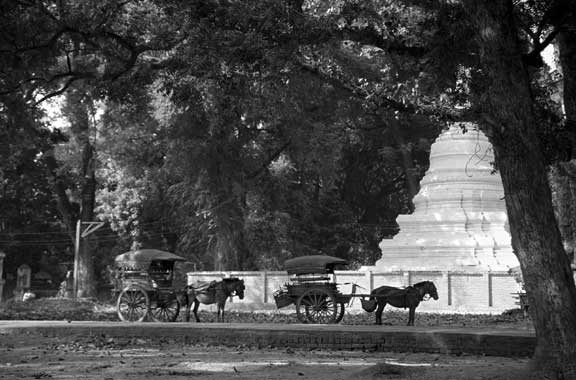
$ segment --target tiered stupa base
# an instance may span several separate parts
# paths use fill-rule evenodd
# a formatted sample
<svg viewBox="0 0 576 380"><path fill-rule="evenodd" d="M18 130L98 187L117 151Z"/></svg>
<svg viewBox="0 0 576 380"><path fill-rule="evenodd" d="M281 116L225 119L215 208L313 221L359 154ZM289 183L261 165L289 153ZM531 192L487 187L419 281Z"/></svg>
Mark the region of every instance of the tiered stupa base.
<svg viewBox="0 0 576 380"><path fill-rule="evenodd" d="M385 239L379 244L383 255L370 270L381 272L399 270L433 270L504 271L519 265L512 249L501 179L499 173L493 173L492 163L494 159L491 145L485 135L472 124L465 124L467 132L463 132L461 124L455 124L441 134L431 147L430 167L421 182L420 192L414 198L415 212L409 215L401 215L396 219L401 231L392 239Z"/></svg>

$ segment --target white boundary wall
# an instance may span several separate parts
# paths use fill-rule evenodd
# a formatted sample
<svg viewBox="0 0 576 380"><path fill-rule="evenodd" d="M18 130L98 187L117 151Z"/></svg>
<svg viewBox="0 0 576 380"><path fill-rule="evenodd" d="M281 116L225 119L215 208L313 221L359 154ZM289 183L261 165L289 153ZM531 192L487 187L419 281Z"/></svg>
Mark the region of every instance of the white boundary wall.
<svg viewBox="0 0 576 380"><path fill-rule="evenodd" d="M433 281L437 287L439 299L422 302L418 308L418 312L447 313L497 314L507 310L517 308L515 295L521 289L513 276L506 272L476 272L422 271L381 272L361 271L335 271L334 280L339 285L340 291L344 294L352 294L352 283L360 286L356 289L356 294L369 294L371 290L382 285L405 287L421 281ZM289 277L286 272L231 272L193 272L187 273L188 285L198 281L208 281L219 280L226 277L238 277L243 279L246 287L244 300L240 300L236 297L229 300L225 310L248 311L277 311L273 294L289 281ZM360 297L354 297L351 305L345 307L347 312L362 312L360 301ZM288 312L296 310L292 305L279 310Z"/></svg>

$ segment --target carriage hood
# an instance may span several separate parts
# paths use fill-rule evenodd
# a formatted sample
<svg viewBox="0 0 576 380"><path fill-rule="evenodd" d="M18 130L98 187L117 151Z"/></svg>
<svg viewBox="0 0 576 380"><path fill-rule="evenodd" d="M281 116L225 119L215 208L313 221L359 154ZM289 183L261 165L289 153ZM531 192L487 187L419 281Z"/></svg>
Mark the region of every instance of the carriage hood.
<svg viewBox="0 0 576 380"><path fill-rule="evenodd" d="M123 267L146 267L153 261L170 261L174 262L179 261L187 261L187 259L169 252L155 249L141 249L143 250L130 251L116 256L115 261L116 266Z"/></svg>
<svg viewBox="0 0 576 380"><path fill-rule="evenodd" d="M310 256L304 256L291 259L285 261L285 268L289 275L319 274L333 273L335 269L348 265L348 261L340 258L324 255L312 255Z"/></svg>

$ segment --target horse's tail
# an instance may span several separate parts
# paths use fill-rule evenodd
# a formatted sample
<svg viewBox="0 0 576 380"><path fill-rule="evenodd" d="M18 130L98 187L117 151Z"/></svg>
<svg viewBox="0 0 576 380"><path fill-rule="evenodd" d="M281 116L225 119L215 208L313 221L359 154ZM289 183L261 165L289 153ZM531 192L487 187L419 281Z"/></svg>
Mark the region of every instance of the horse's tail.
<svg viewBox="0 0 576 380"><path fill-rule="evenodd" d="M176 296L181 306L186 306L193 303L196 296L196 292L195 292L194 288L188 285L179 291L176 292Z"/></svg>

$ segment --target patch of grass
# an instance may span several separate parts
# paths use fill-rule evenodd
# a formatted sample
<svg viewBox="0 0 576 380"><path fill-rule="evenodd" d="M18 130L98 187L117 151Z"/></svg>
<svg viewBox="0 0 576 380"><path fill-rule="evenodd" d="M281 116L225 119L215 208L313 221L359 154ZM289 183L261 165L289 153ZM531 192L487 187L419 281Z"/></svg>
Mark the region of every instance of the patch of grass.
<svg viewBox="0 0 576 380"><path fill-rule="evenodd" d="M88 300L75 300L60 298L41 298L24 302L16 301L10 301L0 305L0 319L7 320L50 320L101 321L117 319L116 311L112 306Z"/></svg>

